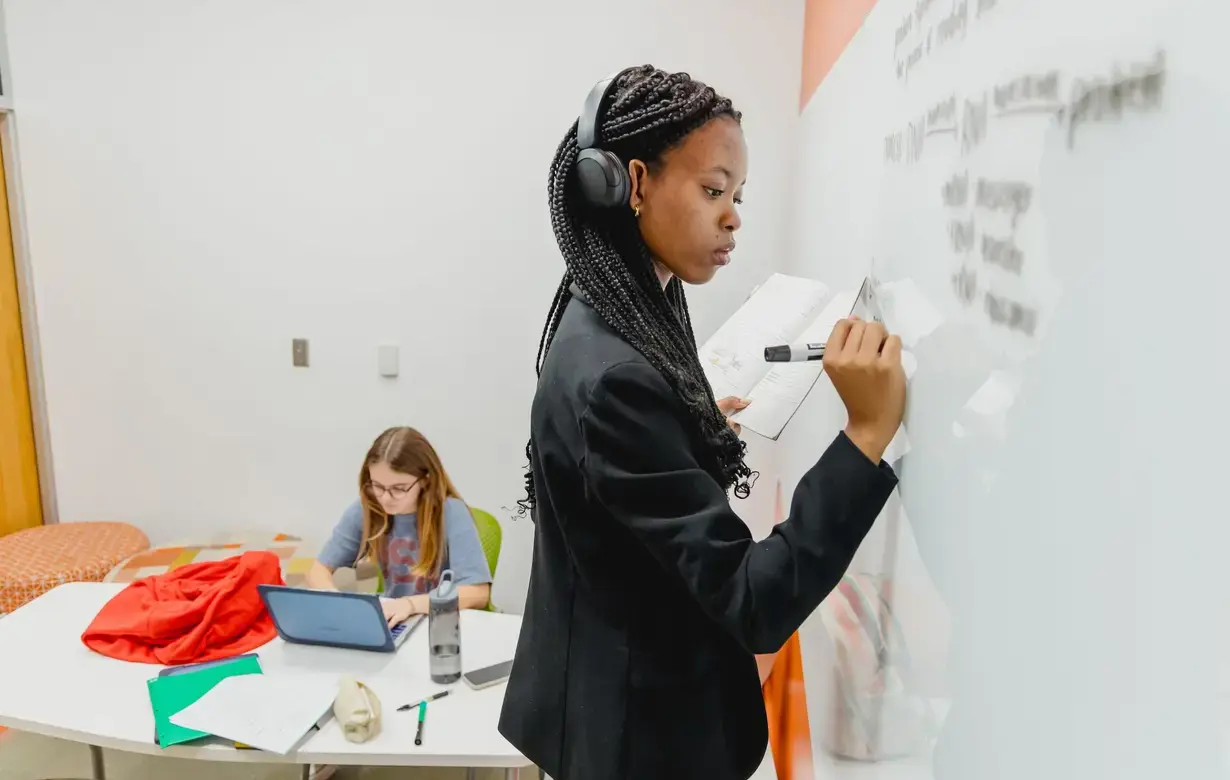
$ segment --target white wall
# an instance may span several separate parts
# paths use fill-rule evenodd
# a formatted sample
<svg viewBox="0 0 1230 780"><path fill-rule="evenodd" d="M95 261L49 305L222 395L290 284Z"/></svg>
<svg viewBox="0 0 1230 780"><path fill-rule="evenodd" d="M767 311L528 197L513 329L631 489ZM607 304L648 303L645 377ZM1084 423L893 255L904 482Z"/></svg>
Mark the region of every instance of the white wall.
<svg viewBox="0 0 1230 780"><path fill-rule="evenodd" d="M802 2L782 0L751 10L738 0L628 0L603 12L576 0L484 1L423 5L395 0L109 0L5 0L23 188L61 519L124 519L143 527L156 543L226 528L285 530L323 537L354 493L356 472L367 444L387 425L411 423L430 436L469 502L496 512L520 498L534 355L545 312L563 267L550 232L544 196L548 162L591 85L609 72L643 62L689 71L732 97L744 114L753 163L738 257L719 280L690 298L702 340L782 258L799 74ZM530 537L529 521L509 522L498 588L503 605L522 604ZM403 376L390 382L376 375L376 346L400 344ZM311 338L311 369L291 368L290 341ZM752 506L771 507L770 488Z"/></svg>

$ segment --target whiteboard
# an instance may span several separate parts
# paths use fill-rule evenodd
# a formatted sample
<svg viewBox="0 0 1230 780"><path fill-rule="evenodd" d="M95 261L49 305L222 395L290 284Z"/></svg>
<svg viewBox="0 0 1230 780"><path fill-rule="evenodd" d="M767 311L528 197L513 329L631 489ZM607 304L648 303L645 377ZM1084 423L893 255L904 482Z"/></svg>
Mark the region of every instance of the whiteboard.
<svg viewBox="0 0 1230 780"><path fill-rule="evenodd" d="M1223 302L1230 278L1230 2L1209 0L880 0L803 111L792 273L821 279L835 289L852 288L868 273L880 281L885 319L917 359L906 411L911 450L897 466L902 488L854 566L870 572L883 563L883 532L893 511L902 522L894 575L915 591L930 589L953 620L939 665L947 679L941 696L952 706L934 754L914 758L937 777L1227 777L1227 627L1230 561L1223 483L1228 482L1230 315ZM842 415L832 390L816 393L780 442L780 466L788 484L811 465ZM831 710L825 668L806 668L810 713ZM813 618L803 632L805 666L822 638Z"/></svg>

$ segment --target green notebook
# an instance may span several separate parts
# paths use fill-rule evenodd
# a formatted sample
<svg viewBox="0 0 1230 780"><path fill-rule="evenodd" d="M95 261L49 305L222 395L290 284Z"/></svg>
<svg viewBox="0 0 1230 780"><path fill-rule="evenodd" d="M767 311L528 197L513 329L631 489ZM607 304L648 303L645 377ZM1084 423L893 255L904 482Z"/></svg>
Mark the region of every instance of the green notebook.
<svg viewBox="0 0 1230 780"><path fill-rule="evenodd" d="M153 678L146 682L155 720L156 742L163 748L209 736L207 733L181 727L171 723L170 718L200 699L223 679L234 676L263 673L258 658L254 655L239 656L228 662L205 666L199 670Z"/></svg>

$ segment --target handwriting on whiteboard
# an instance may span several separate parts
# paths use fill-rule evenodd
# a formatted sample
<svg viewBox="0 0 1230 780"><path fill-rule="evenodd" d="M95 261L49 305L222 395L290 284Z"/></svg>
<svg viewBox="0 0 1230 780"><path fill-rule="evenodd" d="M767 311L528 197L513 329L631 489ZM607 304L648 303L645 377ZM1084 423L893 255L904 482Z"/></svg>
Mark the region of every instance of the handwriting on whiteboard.
<svg viewBox="0 0 1230 780"><path fill-rule="evenodd" d="M887 162L910 164L918 163L934 144L950 137L956 141L955 151L963 156L973 153L988 140L992 121L1006 121L1030 115L1041 115L1066 129L1069 148L1074 148L1078 128L1089 124L1119 121L1133 114L1148 112L1160 108L1165 82L1165 53L1160 51L1146 61L1112 66L1110 75L1071 79L1066 100L1060 97L1063 77L1058 71L1021 74L969 96L947 95L907 123L905 127L885 136L883 157Z"/></svg>
<svg viewBox="0 0 1230 780"><path fill-rule="evenodd" d="M913 71L927 60L932 54L964 40L969 33L971 20L976 22L998 5L1000 0L950 0L947 10L937 7L937 0L916 0L914 9L906 14L896 28L893 51L893 60L897 78L901 81L908 81ZM939 18L932 18L935 10Z"/></svg>
<svg viewBox="0 0 1230 780"><path fill-rule="evenodd" d="M1035 202L1035 183L998 167L995 151L1002 144L1019 144L1020 132L1038 121L1060 130L1070 150L1092 125L1117 123L1161 107L1166 78L1166 54L1160 50L1138 61L1110 63L1102 73L1068 73L1045 67L1023 71L974 88L951 86L920 102L919 109L884 137L883 158L888 165L913 166L927 160L926 172L950 162L950 174L939 186L945 244L951 255L950 283L955 299L971 311L979 311L989 323L1029 338L1037 334L1043 315L1038 305L1018 298L1032 296L1037 273L1045 273L1043 264L1031 270L1029 248L1038 246L1035 228L1022 226ZM966 42L979 34L979 24L1000 9L1017 4L1004 0L915 0L895 27L892 55L896 77L904 86L941 53L947 70Z"/></svg>
<svg viewBox="0 0 1230 780"><path fill-rule="evenodd" d="M1027 260L1024 251L1018 246L1015 232L1019 219L1028 212L1033 201L1033 186L1026 182L979 177L972 182L969 170L962 170L941 183L940 196L943 207L955 213L947 223L949 244L958 265L950 278L955 298L964 305L971 306L978 300L981 277L976 261L980 259L983 268L994 268L1014 276L1021 276ZM990 322L1030 337L1036 332L1039 316L1036 309L992 289L982 291L983 308ZM1008 231L997 232L992 223L997 215L1007 218ZM982 224L990 219L993 226Z"/></svg>
<svg viewBox="0 0 1230 780"><path fill-rule="evenodd" d="M1057 118L1067 125L1069 149L1074 147L1077 127L1086 124L1119 120L1132 113L1142 113L1157 109L1161 104L1166 71L1165 52L1159 51L1148 61L1129 64L1126 69L1114 67L1110 76L1074 80L1072 87L1072 100L1057 112Z"/></svg>

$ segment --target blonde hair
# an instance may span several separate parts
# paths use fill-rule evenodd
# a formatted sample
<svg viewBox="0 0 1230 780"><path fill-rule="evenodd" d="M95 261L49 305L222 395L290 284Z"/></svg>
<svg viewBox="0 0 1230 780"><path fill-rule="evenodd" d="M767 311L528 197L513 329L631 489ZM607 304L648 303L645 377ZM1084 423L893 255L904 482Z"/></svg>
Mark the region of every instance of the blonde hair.
<svg viewBox="0 0 1230 780"><path fill-rule="evenodd" d="M417 516L419 559L411 571L414 576L435 578L441 571L445 549L444 506L448 498L462 500L433 447L421 433L411 427L397 427L386 430L375 440L364 459L359 478L360 498L363 510L362 542L356 564L365 557L383 567L392 520L377 501L369 495L370 467L381 462L395 471L418 478L420 482Z"/></svg>

